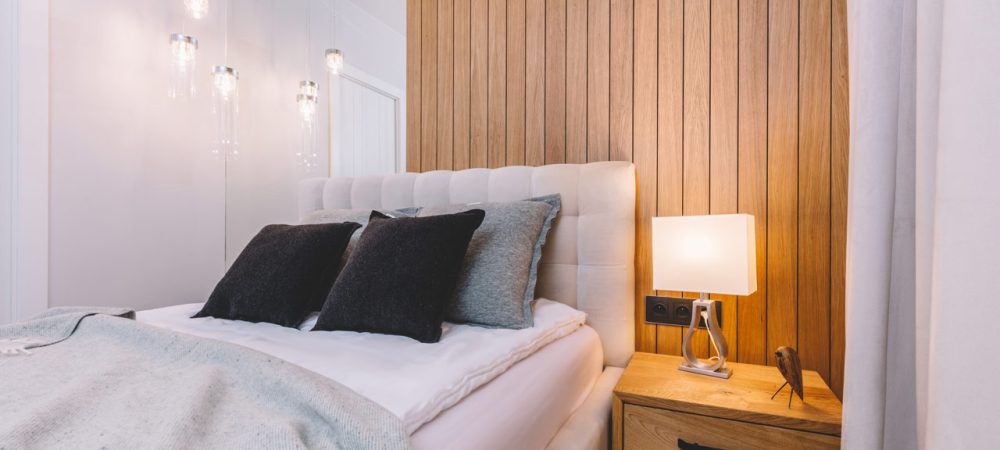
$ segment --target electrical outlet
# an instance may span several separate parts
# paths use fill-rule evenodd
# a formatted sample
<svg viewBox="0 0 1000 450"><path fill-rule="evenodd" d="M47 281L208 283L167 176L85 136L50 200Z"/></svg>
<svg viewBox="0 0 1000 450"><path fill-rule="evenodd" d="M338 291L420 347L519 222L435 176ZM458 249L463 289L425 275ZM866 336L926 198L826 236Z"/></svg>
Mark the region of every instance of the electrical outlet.
<svg viewBox="0 0 1000 450"><path fill-rule="evenodd" d="M669 297L651 296L647 296L645 300L646 322L650 324L673 325L686 327L690 325L693 308L693 299ZM721 305L716 305L716 319L719 325L722 326L722 310ZM707 328L703 319L699 319L699 328Z"/></svg>

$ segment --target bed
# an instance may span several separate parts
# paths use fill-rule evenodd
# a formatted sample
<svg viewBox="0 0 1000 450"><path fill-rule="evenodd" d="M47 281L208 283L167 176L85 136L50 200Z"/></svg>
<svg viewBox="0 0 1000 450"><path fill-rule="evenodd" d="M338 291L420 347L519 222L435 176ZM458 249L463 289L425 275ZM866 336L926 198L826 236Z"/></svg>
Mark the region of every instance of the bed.
<svg viewBox="0 0 1000 450"><path fill-rule="evenodd" d="M590 382L587 370L577 370L571 361L563 361L561 367L545 367L553 355L565 354L558 349L584 337L572 335L563 338L517 364L412 434L414 446L431 449L443 444L449 448L537 448L539 442L551 449L588 449L607 448L611 392L634 350L634 299L635 168L630 162L602 162L578 165L570 164L531 167L514 166L495 169L476 169L347 178L309 179L300 185L299 214L303 216L318 209L390 208L493 201L511 201L553 193L562 194L563 208L543 251L536 296L564 303L587 314L586 326L577 333L596 335L601 352L599 373ZM537 394L506 398L511 403L501 404L497 401L523 382L514 381L522 373L533 373L539 382ZM538 396L556 396L539 418L527 417L518 422L519 414L504 414L508 411L523 411L538 407ZM532 427L549 436L532 437L514 447L511 441L496 441L501 437L519 436ZM597 350L579 351L577 363ZM577 390L572 393L559 392L560 387ZM482 420L484 416L509 420ZM443 430L448 439L435 436ZM548 378L537 378L543 372Z"/></svg>
<svg viewBox="0 0 1000 450"><path fill-rule="evenodd" d="M634 349L634 167L624 162L501 168L304 180L300 186L299 215L323 209L389 209L518 200L556 193L562 195L562 209L548 236L539 265L533 326L520 330L445 323L440 343L423 344L402 336L344 331L309 331L318 314L314 314L298 327L191 316L203 306L199 302L137 312L114 310L54 310L33 323L0 328L0 341L29 329L51 343L35 344L36 349L53 345L28 359L0 359L2 381L34 388L17 391L17 400L30 405L24 411L0 410L0 446L84 446L101 443L105 433L125 433L133 445L205 446L208 438L230 445L265 448L282 445L288 436L299 436L304 447L383 448L496 448L607 449L612 391ZM197 436L210 423L218 423L235 435ZM141 434L120 429L121 418L145 428ZM339 445L325 445L333 435ZM61 338L65 327L72 339ZM255 430L248 438L243 428Z"/></svg>

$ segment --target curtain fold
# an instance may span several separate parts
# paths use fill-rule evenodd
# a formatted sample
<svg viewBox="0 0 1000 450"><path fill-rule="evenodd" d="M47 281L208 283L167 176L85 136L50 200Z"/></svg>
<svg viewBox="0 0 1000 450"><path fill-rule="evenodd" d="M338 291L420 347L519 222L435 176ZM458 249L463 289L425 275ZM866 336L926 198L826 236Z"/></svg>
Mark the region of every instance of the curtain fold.
<svg viewBox="0 0 1000 450"><path fill-rule="evenodd" d="M1000 2L993 0L856 0L848 2L851 126L847 267L846 339L843 448L1000 448L1000 385L992 377L1000 367L1000 332L1000 304L993 298L1000 289L1000 65Z"/></svg>

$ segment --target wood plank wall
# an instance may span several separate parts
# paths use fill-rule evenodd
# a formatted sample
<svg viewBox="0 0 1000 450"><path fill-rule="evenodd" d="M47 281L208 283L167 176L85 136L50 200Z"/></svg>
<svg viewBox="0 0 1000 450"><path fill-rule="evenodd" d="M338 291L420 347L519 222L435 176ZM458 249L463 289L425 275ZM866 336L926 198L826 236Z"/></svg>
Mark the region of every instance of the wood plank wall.
<svg viewBox="0 0 1000 450"><path fill-rule="evenodd" d="M407 0L407 166L410 171L620 160L634 161L638 172L637 237L637 351L680 354L681 328L644 324L642 300L650 291L650 216L747 212L757 218L758 292L748 297L718 296L723 306L725 332L735 361L774 365L773 349L786 344L798 348L804 367L819 371L839 395L842 389L844 349L844 284L848 143L846 0ZM704 332L696 339L696 351L707 356L709 343Z"/></svg>

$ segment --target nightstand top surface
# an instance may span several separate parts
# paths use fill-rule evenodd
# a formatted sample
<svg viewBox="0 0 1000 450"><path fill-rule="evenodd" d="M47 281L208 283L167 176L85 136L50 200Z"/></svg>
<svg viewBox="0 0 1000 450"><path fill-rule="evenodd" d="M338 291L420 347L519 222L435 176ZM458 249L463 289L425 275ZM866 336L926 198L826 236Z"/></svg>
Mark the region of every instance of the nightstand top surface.
<svg viewBox="0 0 1000 450"><path fill-rule="evenodd" d="M800 401L796 395L788 408L789 386L771 401L771 396L785 381L776 367L726 362L733 370L733 376L727 380L681 371L677 367L683 361L682 357L636 352L617 385L614 392L617 397L626 403L768 425L839 436L841 429L841 404L816 371L803 371L805 401Z"/></svg>

